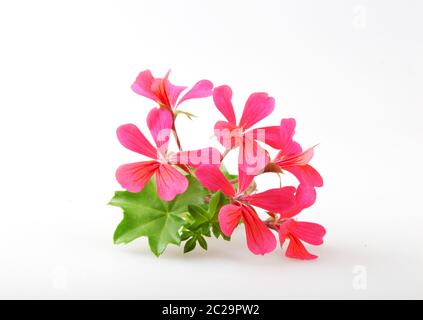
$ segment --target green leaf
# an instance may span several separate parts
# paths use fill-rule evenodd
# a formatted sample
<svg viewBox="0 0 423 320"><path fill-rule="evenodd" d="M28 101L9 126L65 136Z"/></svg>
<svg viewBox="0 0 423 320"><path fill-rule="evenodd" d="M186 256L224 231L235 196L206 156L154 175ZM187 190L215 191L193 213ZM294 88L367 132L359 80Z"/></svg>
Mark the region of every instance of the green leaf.
<svg viewBox="0 0 423 320"><path fill-rule="evenodd" d="M220 210L220 208L228 201L224 198L226 197L219 191L212 195L209 205L208 216L210 220L214 219L218 214Z"/></svg>
<svg viewBox="0 0 423 320"><path fill-rule="evenodd" d="M229 202L227 198L228 197L225 197L223 193L219 192L218 192L212 195L209 205L209 210L208 214L210 218L211 228L213 234L217 239L221 236L226 240L230 240L230 237L225 236L222 232L219 225L218 216L219 212L222 207L223 206Z"/></svg>
<svg viewBox="0 0 423 320"><path fill-rule="evenodd" d="M181 240L180 229L187 224L188 210L188 205L199 205L203 203L204 197L207 192L193 177L187 177L189 181L189 187L185 193L177 196L173 201L167 202L160 199L157 194L155 185L153 181L149 181L141 192L137 193L132 193L125 191L117 191L109 204L123 209L124 218L117 228L114 235L115 244L128 243L140 237L144 236L148 237L149 245L153 253L157 256L163 253L168 244L172 244L179 245Z"/></svg>
<svg viewBox="0 0 423 320"><path fill-rule="evenodd" d="M211 237L210 226L209 222L206 226L205 224L201 230L201 235L208 237Z"/></svg>
<svg viewBox="0 0 423 320"><path fill-rule="evenodd" d="M190 238L185 244L184 249L184 253L187 253L195 249L196 245L196 238L194 237Z"/></svg>
<svg viewBox="0 0 423 320"><path fill-rule="evenodd" d="M188 205L188 210L193 220L192 224L190 225L190 229L193 230L197 229L199 226L209 221L208 212L199 206L193 205Z"/></svg>
<svg viewBox="0 0 423 320"><path fill-rule="evenodd" d="M201 207L196 205L189 205L188 208L190 215L189 224L184 227L193 235L202 235L210 237L211 236L210 229L210 220L207 215L209 215L207 211Z"/></svg>
<svg viewBox="0 0 423 320"><path fill-rule="evenodd" d="M205 250L207 250L207 243L203 236L200 235L197 239L198 242L201 247Z"/></svg>
<svg viewBox="0 0 423 320"><path fill-rule="evenodd" d="M187 230L183 230L181 236L181 241L185 241L194 235L193 234L192 232Z"/></svg>
<svg viewBox="0 0 423 320"><path fill-rule="evenodd" d="M219 238L221 235L223 239L227 241L230 241L231 238L223 234L223 233L220 228L219 222L217 221L216 221L212 223L212 231L215 237L218 238Z"/></svg>
<svg viewBox="0 0 423 320"><path fill-rule="evenodd" d="M221 234L222 234L221 230L219 226L219 223L213 223L212 226L212 231L214 236L218 239Z"/></svg>

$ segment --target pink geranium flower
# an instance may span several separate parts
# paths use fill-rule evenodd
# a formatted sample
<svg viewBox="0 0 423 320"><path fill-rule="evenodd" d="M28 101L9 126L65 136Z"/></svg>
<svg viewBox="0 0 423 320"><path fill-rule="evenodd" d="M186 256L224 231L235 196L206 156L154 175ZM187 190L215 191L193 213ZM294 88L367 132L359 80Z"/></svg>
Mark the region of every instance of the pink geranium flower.
<svg viewBox="0 0 423 320"><path fill-rule="evenodd" d="M185 93L181 99L179 99L181 93L188 87L173 85L168 79L170 72L169 70L164 78L154 78L150 70L145 70L139 74L132 86L132 90L138 94L148 98L158 103L162 107L164 107L172 111L183 102L190 99L208 97L212 95L213 85L209 80L201 80L194 85L189 91Z"/></svg>
<svg viewBox="0 0 423 320"><path fill-rule="evenodd" d="M174 165L183 166L190 165L190 162L185 162L175 161L175 159L188 159L186 151L182 154L174 154L168 153L169 136L171 131L173 121L171 113L163 109L154 108L149 112L147 119L147 124L157 147L154 147L134 124L128 124L120 126L117 130L117 136L121 144L128 149L143 155L153 160L151 160L122 165L117 169L116 176L118 182L129 192L138 192L142 190L147 182L155 175L157 187L157 191L160 198L166 201L173 200L177 195L185 192L188 186L188 181L185 176L174 167ZM204 163L220 161L220 154L215 148L207 148L189 152L202 155L207 159L201 158Z"/></svg>
<svg viewBox="0 0 423 320"><path fill-rule="evenodd" d="M276 246L276 240L273 234L259 217L252 206L255 206L273 212L282 212L290 210L295 203L294 197L295 191L295 187L287 187L268 190L260 193L252 194L248 194L245 192L255 176L247 175L241 170L239 171L238 190L236 190L228 179L223 174L217 166L209 165L200 165L196 171L196 175L201 184L213 192L221 191L227 196L231 198L231 203L222 207L219 213L219 223L222 231L225 235L230 236L237 225L242 221L245 226L248 248L255 254L265 254L274 250Z"/></svg>
<svg viewBox="0 0 423 320"><path fill-rule="evenodd" d="M325 228L319 224L307 222L302 222L296 221L292 219L288 219L281 224L279 228L279 236L281 247L288 238L289 243L285 253L286 256L292 258L306 260L310 260L318 258L316 255L309 253L302 242L303 241L309 244L317 246L323 244L323 238L326 233Z"/></svg>
<svg viewBox="0 0 423 320"><path fill-rule="evenodd" d="M232 102L232 91L229 86L224 85L214 89L213 93L213 97L215 104L218 109L226 119L228 121L218 121L214 128L216 136L221 144L228 150L240 146L239 161L242 170L251 174L255 174L264 168L269 161L268 153L256 142L260 133L265 134L262 130L258 129L246 131L257 123L272 113L276 101L266 93L261 92L251 94L246 103L240 121L237 122Z"/></svg>
<svg viewBox="0 0 423 320"><path fill-rule="evenodd" d="M283 119L281 122L280 127L271 127L263 128L266 130L265 143L280 150L280 151L272 162L275 164L281 169L290 172L298 179L301 184L317 187L323 186L323 180L319 173L310 165L308 164L312 158L314 153L314 147L308 149L303 151L301 146L292 139L295 133L296 122L295 119Z"/></svg>
<svg viewBox="0 0 423 320"><path fill-rule="evenodd" d="M314 245L319 245L323 243L323 238L326 232L323 226L315 223L303 222L299 222L292 219L293 217L297 215L303 210L313 205L316 199L316 192L314 187L309 185L300 184L295 195L295 204L290 208L278 214L270 213L271 218L266 221L266 225L278 231L279 235L280 244L282 247L286 240L290 240L285 255L291 258L306 260L309 260L317 258L317 256L309 253L301 241Z"/></svg>

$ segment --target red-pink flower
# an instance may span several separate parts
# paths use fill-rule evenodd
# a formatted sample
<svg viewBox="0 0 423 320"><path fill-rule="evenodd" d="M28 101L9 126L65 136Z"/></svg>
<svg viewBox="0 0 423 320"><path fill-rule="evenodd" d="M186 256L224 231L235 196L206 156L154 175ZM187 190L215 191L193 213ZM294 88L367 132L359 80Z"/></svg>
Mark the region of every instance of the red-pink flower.
<svg viewBox="0 0 423 320"><path fill-rule="evenodd" d="M169 138L172 126L172 117L171 113L163 109L155 108L149 112L147 119L147 124L149 128L156 145L156 148L152 145L135 125L131 124L122 125L117 130L117 135L120 142L123 146L130 150L146 156L152 160L133 163L120 166L117 170L116 177L119 183L129 192L138 192L142 190L147 182L155 175L158 195L162 199L168 201L172 200L177 195L185 192L188 186L188 181L184 175L174 168L174 165L182 166L191 164L174 161L182 156L167 153L168 149ZM215 159L220 159L220 154L215 148L205 148L205 149L190 152L195 153L199 153L210 156L204 162L209 163Z"/></svg>
<svg viewBox="0 0 423 320"><path fill-rule="evenodd" d="M286 252L286 256L292 258L307 260L315 259L317 256L309 253L301 241L314 245L319 245L323 243L323 238L326 232L323 226L315 223L303 222L299 222L291 219L305 209L313 205L316 199L316 192L314 187L309 185L300 184L297 189L295 196L295 205L288 209L278 214L270 213L271 218L266 221L267 224L274 229L278 230L280 243L282 247L286 240L290 240Z"/></svg>
<svg viewBox="0 0 423 320"><path fill-rule="evenodd" d="M279 236L281 247L288 238L289 243L285 253L286 256L292 258L306 260L310 260L318 258L317 256L309 253L302 242L303 241L309 244L317 246L323 244L323 238L326 233L325 228L319 224L307 222L302 222L296 221L292 219L288 219L283 222L279 227Z"/></svg>
<svg viewBox="0 0 423 320"><path fill-rule="evenodd" d="M303 184L315 187L319 187L323 186L323 180L319 173L310 165L308 164L313 157L314 147L308 149L303 151L301 146L292 139L295 133L296 122L295 119L283 119L281 122L280 127L271 127L263 128L266 132L266 138L264 142L271 146L280 150L273 163L282 169L292 173L297 178L301 184Z"/></svg>
<svg viewBox="0 0 423 320"><path fill-rule="evenodd" d="M229 237L242 219L245 226L248 248L255 254L265 254L274 250L276 246L276 240L273 234L259 217L252 206L255 206L273 212L283 212L289 210L294 204L294 199L295 187L289 187L271 189L260 193L250 194L246 194L245 192L255 176L247 175L241 170L239 171L238 190L236 190L228 179L223 174L217 166L209 165L200 165L196 171L196 175L201 184L213 192L221 191L227 196L231 198L231 203L222 207L219 213L219 223L223 233Z"/></svg>
<svg viewBox="0 0 423 320"><path fill-rule="evenodd" d="M239 123L237 122L232 102L232 91L229 86L224 85L214 89L213 94L213 98L216 106L226 119L228 121L218 121L214 128L216 136L221 144L228 150L236 147L240 147L239 159L238 160L242 170L250 174L255 174L264 168L269 161L268 154L256 141L261 133L266 134L259 129L246 131L257 123L272 113L276 101L266 93L261 92L251 94L246 103Z"/></svg>
<svg viewBox="0 0 423 320"><path fill-rule="evenodd" d="M170 72L169 70L164 78L154 78L150 70L145 70L139 74L132 86L132 90L138 94L155 101L161 106L166 108L172 111L180 104L185 101L191 99L208 97L212 95L213 86L212 82L205 80L201 80L195 84L192 88L179 99L181 93L188 87L184 86L177 86L172 84L168 79Z"/></svg>

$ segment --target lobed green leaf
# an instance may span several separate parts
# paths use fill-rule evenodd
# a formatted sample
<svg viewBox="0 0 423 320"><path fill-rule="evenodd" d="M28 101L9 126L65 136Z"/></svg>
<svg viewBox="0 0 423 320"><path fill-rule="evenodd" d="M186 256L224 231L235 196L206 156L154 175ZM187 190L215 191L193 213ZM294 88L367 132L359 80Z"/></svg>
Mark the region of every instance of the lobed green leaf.
<svg viewBox="0 0 423 320"><path fill-rule="evenodd" d="M180 245L181 237L180 231L183 226L187 224L189 205L199 205L203 203L207 191L201 186L197 180L192 177L187 177L189 181L189 187L185 193L177 196L173 201L167 202L160 199L157 194L155 185L153 180L149 181L141 192L137 193L132 193L125 191L117 191L109 204L123 209L124 218L117 228L114 235L115 244L128 243L140 237L147 236L151 251L157 256L163 253L168 244Z"/></svg>

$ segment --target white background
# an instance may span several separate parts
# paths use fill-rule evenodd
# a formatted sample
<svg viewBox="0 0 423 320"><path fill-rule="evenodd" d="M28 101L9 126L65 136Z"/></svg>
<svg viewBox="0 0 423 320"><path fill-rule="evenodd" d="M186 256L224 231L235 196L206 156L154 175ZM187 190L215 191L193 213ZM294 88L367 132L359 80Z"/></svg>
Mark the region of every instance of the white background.
<svg viewBox="0 0 423 320"><path fill-rule="evenodd" d="M423 40L423 3L419 1L248 1L209 0L205 1L2 1L0 5L0 199L0 298L344 298L423 298L422 174ZM277 124L282 117L295 117L298 123L297 138L305 147L319 143L313 163L325 178L325 188L319 189L317 205L302 214L301 219L322 223L328 230L325 246L309 249L321 257L316 261L305 262L286 259L280 249L264 257L252 255L246 247L243 229L239 229L231 242L210 241L208 253L199 250L184 256L179 247L170 247L159 259L150 254L144 238L125 247L113 246L112 234L121 217L121 210L105 205L119 186L113 177L117 166L140 158L119 145L115 136L116 126L133 121L146 132L145 115L155 104L131 92L130 87L138 72L148 68L158 77L172 67L171 79L175 84L190 85L205 77L218 85L226 83L233 87L236 110L239 116L247 96L253 91L267 91L277 99L275 113L260 124ZM177 123L186 149L215 144L211 138L214 122L222 118L210 99L187 102L182 108L199 116L194 122L180 118ZM276 182L264 178L261 189Z"/></svg>

